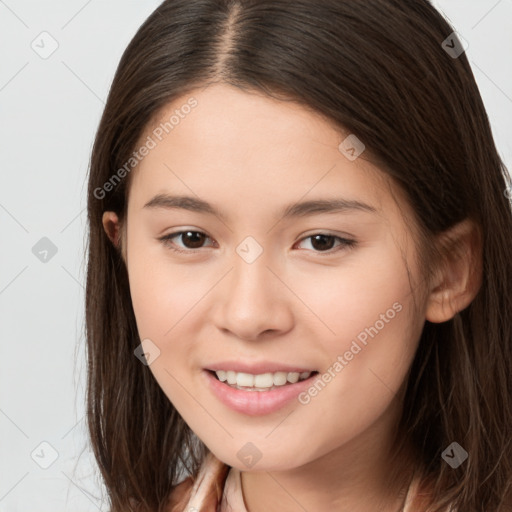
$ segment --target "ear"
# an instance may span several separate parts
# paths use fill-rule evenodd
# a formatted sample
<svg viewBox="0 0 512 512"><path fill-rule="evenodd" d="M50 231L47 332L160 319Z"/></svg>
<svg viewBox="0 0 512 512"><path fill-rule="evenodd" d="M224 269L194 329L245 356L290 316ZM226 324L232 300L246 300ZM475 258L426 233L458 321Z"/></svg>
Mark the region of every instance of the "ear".
<svg viewBox="0 0 512 512"><path fill-rule="evenodd" d="M435 323L440 323L449 320L469 305L477 294L482 282L482 237L477 224L470 219L466 219L440 235L438 242L442 257L437 268L427 302L426 313L426 320Z"/></svg>
<svg viewBox="0 0 512 512"><path fill-rule="evenodd" d="M103 226L106 233L110 240L114 245L118 249L120 249L120 224L119 219L116 213L112 211L106 211L103 213L102 220Z"/></svg>

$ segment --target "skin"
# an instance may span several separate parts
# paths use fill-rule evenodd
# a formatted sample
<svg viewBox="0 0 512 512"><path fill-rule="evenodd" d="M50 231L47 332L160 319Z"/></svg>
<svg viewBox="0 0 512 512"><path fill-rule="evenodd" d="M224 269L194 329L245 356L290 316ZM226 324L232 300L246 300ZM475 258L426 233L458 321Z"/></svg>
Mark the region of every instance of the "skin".
<svg viewBox="0 0 512 512"><path fill-rule="evenodd" d="M115 212L105 212L103 220L106 233L122 249L128 270L132 298L140 339L150 338L161 354L150 366L153 375L189 426L218 458L242 471L242 491L248 512L314 510L397 512L402 505L401 486L388 486L387 477L391 472L390 445L401 410L402 394L425 320L442 323L469 304L480 286L475 273L475 226L466 220L451 231L467 257L447 256L427 288L418 264L418 249L411 229L414 224L413 209L379 169L362 156L351 162L337 147L347 136L320 115L293 102L283 102L218 83L174 100L140 139L144 141L153 128L193 96L199 103L132 171L126 221L121 225ZM205 385L202 370L221 360L278 361L326 372L362 330L371 326L397 302L403 307L306 406L295 400L275 413L250 417L227 408ZM282 219L281 209L302 200L341 198L358 200L372 206L377 212L351 211ZM212 203L225 217L179 209L143 208L152 197L164 193L191 195ZM177 248L201 247L187 254L174 252L158 238L184 229L206 233L202 247L179 235L172 240ZM264 252L250 265L235 250L247 236L253 237ZM256 465L249 469L236 454L249 441L263 454ZM340 248L340 240L327 240L326 251L310 237L320 232L356 240L356 246Z"/></svg>

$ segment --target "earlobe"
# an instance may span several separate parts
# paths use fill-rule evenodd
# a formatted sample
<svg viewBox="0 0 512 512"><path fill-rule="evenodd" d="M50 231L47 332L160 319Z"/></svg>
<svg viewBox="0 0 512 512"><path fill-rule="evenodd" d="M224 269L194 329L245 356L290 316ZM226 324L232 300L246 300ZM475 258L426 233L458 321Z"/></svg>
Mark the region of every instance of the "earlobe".
<svg viewBox="0 0 512 512"><path fill-rule="evenodd" d="M112 211L105 211L103 214L102 221L104 229L108 237L115 247L119 249L120 235L120 226L119 219L116 213Z"/></svg>
<svg viewBox="0 0 512 512"><path fill-rule="evenodd" d="M439 240L441 252L443 256L441 261L427 301L426 320L435 323L448 321L470 304L480 289L482 278L482 253L481 234L477 224L473 220L466 219L441 235Z"/></svg>

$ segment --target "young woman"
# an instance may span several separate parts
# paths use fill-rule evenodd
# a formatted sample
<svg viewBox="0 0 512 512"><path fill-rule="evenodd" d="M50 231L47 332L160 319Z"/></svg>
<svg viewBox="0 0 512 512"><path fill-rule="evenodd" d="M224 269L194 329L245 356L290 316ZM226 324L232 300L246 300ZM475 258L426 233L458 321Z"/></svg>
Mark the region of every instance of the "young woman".
<svg viewBox="0 0 512 512"><path fill-rule="evenodd" d="M512 223L507 172L497 153L486 114L462 44L444 18L425 0L166 0L143 24L121 58L98 131L90 164L88 211L90 227L86 312L88 353L88 422L94 451L106 485L112 511L225 511L246 512L335 510L339 512L503 512L511 510L512 446Z"/></svg>

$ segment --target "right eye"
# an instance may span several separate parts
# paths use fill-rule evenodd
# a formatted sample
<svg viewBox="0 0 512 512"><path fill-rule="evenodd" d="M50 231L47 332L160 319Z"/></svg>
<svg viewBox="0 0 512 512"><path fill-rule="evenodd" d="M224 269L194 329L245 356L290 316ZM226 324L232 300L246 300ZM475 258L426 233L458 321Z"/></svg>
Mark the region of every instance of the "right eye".
<svg viewBox="0 0 512 512"><path fill-rule="evenodd" d="M204 233L199 231L189 230L182 230L182 231L171 233L160 238L159 239L164 245L174 251L181 253L193 253L197 252L204 242L204 240L210 238ZM172 240L181 236L184 249L180 249Z"/></svg>

